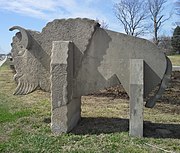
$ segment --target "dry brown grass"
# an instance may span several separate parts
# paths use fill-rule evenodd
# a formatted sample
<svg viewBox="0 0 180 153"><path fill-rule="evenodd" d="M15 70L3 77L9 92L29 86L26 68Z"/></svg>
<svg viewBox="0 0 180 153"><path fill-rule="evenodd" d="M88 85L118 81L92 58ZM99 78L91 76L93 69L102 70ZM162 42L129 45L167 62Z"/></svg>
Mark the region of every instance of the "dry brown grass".
<svg viewBox="0 0 180 153"><path fill-rule="evenodd" d="M50 94L41 91L37 91L25 96L16 96L12 95L16 85L12 79L13 75L8 66L0 67L0 109L5 110L3 114L8 120L3 119L0 125L0 152L47 152L117 152L134 152L163 152L160 149L151 147L145 144L150 144L169 151L180 152L180 113L179 115L180 106L178 100L178 94L180 89L175 81L172 85L171 88L167 90L165 94L153 109L144 108L144 138L134 138L128 136L128 132L129 104L127 99L121 99L117 96L108 97L86 96L82 97L82 120L74 130L69 134L63 134L59 136L55 136L51 133L49 121L51 105L50 102ZM171 132L170 134L159 133L159 129L165 129ZM24 112L15 118L12 116L18 112ZM176 89L175 93L172 89Z"/></svg>

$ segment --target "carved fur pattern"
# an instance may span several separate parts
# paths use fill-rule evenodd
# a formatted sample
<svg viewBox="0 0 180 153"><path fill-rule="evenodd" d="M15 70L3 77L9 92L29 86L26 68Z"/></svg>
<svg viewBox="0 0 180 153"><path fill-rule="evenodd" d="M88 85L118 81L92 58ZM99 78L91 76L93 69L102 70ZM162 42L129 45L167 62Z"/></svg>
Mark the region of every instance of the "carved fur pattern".
<svg viewBox="0 0 180 153"><path fill-rule="evenodd" d="M48 23L41 33L24 29L18 26L13 27L10 29L11 31L16 29L20 30L13 39L12 48L12 55L16 72L17 72L14 78L18 84L16 89L14 93L18 95L27 94L33 91L38 87L45 91L50 91L50 58L52 46L52 42L61 40L66 41L73 41L79 51L83 54L87 48L93 34L96 29L99 25L98 23L92 20L78 18L78 19L59 20L55 20L52 22Z"/></svg>

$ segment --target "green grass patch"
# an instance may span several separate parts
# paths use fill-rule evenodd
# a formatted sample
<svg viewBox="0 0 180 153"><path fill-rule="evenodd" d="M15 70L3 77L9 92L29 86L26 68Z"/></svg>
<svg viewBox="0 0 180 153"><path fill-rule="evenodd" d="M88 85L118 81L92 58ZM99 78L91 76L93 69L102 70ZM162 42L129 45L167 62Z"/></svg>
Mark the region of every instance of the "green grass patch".
<svg viewBox="0 0 180 153"><path fill-rule="evenodd" d="M15 121L20 118L22 117L29 116L32 112L32 111L26 108L19 108L18 105L14 105L13 102L14 101L15 103L16 99L17 98L12 99L11 96L8 96L5 94L0 93L0 123L9 122Z"/></svg>
<svg viewBox="0 0 180 153"><path fill-rule="evenodd" d="M16 85L12 79L13 78L13 74L8 65L5 65L0 68L0 140L0 152L5 153L9 152L18 153L23 153L38 152L49 153L53 152L88 153L101 152L116 153L120 152L125 153L140 153L157 152L161 153L163 149L174 152L180 152L180 140L178 137L177 133L173 133L179 130L180 118L180 114L175 110L179 110L179 105L164 104L158 103L154 109L145 109L144 114L144 119L148 122L145 127L145 132L150 134L143 138L137 138L129 137L128 130L129 105L127 100L117 99L113 99L105 97L95 97L91 96L87 97L82 97L82 119L79 125L70 133L57 136L51 133L49 118L51 117L51 113L50 94L40 91L36 91L30 94L23 96L15 96L12 94L15 89ZM164 135L156 137L156 128L165 128L167 127L172 131L174 137L164 137ZM154 135L152 134L154 130Z"/></svg>
<svg viewBox="0 0 180 153"><path fill-rule="evenodd" d="M29 110L25 110L19 111L12 113L7 110L8 109L4 109L0 108L0 123L7 122L15 121L20 118L23 117L27 116L31 114L31 111Z"/></svg>
<svg viewBox="0 0 180 153"><path fill-rule="evenodd" d="M171 55L173 56L168 56L170 59L172 63L172 65L176 66L180 66L180 55Z"/></svg>

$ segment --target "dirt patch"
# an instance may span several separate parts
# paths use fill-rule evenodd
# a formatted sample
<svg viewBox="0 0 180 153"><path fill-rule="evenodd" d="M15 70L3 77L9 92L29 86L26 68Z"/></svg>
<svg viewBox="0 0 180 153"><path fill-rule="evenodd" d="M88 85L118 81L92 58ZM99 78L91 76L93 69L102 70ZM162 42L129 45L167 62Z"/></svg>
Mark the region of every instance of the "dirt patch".
<svg viewBox="0 0 180 153"><path fill-rule="evenodd" d="M171 80L169 86L164 93L161 98L161 99L157 101L159 102L178 105L180 104L180 72L178 71L176 71L172 73L172 75ZM111 99L117 99L115 98L124 99L129 99L129 97L122 86L123 85L118 85L118 86L107 88L96 93L90 94L96 97L111 97Z"/></svg>
<svg viewBox="0 0 180 153"><path fill-rule="evenodd" d="M180 72L178 71L176 71L172 73L171 81L170 84L169 88L167 88L165 92L162 96L162 97L158 102L168 103L171 104L180 105Z"/></svg>

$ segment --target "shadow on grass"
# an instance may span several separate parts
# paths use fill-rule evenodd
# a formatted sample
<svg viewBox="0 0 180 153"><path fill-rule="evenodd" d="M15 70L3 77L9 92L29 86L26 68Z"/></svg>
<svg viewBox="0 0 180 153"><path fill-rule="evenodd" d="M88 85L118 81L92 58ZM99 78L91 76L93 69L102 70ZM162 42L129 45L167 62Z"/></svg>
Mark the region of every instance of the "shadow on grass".
<svg viewBox="0 0 180 153"><path fill-rule="evenodd" d="M91 117L87 118L83 117L81 120L81 121L71 132L71 133L79 135L94 134L107 134L119 132L128 132L129 130L129 121L128 119L114 118L108 118L104 117L92 118ZM180 124L169 124L157 123L153 123L145 121L144 124L144 137L161 138L167 138L180 139Z"/></svg>
<svg viewBox="0 0 180 153"><path fill-rule="evenodd" d="M72 131L72 133L77 134L83 135L86 134L97 134L106 133L106 134L118 132L127 132L128 130L128 121L127 119L115 118L111 118L101 117L93 118L89 117L87 118L83 117L79 123Z"/></svg>

